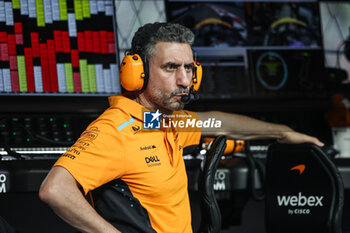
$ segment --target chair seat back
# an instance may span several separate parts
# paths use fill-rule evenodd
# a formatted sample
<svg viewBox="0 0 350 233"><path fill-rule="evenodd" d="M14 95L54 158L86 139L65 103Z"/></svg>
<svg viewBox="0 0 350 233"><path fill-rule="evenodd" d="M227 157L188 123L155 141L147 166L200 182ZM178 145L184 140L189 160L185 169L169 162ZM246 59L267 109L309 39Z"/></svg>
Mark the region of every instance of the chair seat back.
<svg viewBox="0 0 350 233"><path fill-rule="evenodd" d="M344 198L344 186L339 172L335 165L319 147L309 144L290 145L284 144L274 144L269 147L268 152L266 168L266 186L265 213L266 229L268 233L341 233L341 221Z"/></svg>

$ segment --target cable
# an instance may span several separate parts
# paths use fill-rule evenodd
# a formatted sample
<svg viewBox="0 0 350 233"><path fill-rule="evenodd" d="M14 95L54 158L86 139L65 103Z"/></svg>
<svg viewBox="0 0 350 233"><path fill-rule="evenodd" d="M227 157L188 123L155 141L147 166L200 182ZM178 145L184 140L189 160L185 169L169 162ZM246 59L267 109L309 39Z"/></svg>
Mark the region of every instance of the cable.
<svg viewBox="0 0 350 233"><path fill-rule="evenodd" d="M36 140L42 142L44 142L59 145L70 145L74 142L66 141L57 141L43 137L43 136L35 134L35 135L27 128L21 124L19 123L14 123L26 131L31 139Z"/></svg>
<svg viewBox="0 0 350 233"><path fill-rule="evenodd" d="M340 63L340 54L341 50L344 45L344 41L341 41L338 46L337 48L336 55L336 66L339 70L341 68Z"/></svg>
<svg viewBox="0 0 350 233"><path fill-rule="evenodd" d="M246 141L245 151L248 167L248 189L251 193L253 199L259 201L263 200L265 197L264 189L265 187L265 166L261 160L254 158L250 151L249 146L250 142ZM255 172L257 169L258 174L258 178L259 178L262 185L262 191L260 194L256 188L255 176Z"/></svg>
<svg viewBox="0 0 350 233"><path fill-rule="evenodd" d="M40 135L34 135L33 138L34 139L39 141L46 142L58 145L70 145L74 142L64 141L57 141L50 139L48 139Z"/></svg>
<svg viewBox="0 0 350 233"><path fill-rule="evenodd" d="M0 143L0 147L3 147L4 149L4 151L6 151L8 155L13 157L17 159L18 160L23 160L26 158L24 157L19 153L10 149L10 148L6 143L2 143L2 146ZM1 161L3 157L1 154L0 157L0 161Z"/></svg>
<svg viewBox="0 0 350 233"><path fill-rule="evenodd" d="M17 159L18 160L23 160L25 159L22 155L15 151L12 151L8 146L4 146L4 150L6 151L8 155L13 157Z"/></svg>
<svg viewBox="0 0 350 233"><path fill-rule="evenodd" d="M73 144L73 142L67 141L57 141L43 137L43 136L35 134L35 135L28 129L26 127L19 123L13 123L16 125L25 130L28 135L32 140L34 140L46 143L50 143L56 145L65 146ZM15 151L11 150L10 146L8 145L4 142L2 142L1 144L0 142L0 147L3 147L6 152L8 155L13 157L18 160L22 160L26 159L26 156L24 156L21 154ZM5 120L0 120L0 124L5 123ZM4 155L0 155L0 161L2 160L3 156Z"/></svg>

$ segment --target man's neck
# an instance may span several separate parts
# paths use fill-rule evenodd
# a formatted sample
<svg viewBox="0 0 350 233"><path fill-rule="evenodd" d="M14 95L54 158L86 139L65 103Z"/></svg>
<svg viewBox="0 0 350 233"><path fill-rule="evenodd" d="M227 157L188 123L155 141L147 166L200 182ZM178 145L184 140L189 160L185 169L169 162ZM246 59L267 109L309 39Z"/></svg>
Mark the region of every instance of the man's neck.
<svg viewBox="0 0 350 233"><path fill-rule="evenodd" d="M139 104L143 106L151 111L155 111L159 110L162 114L164 116L168 116L172 115L173 111L173 110L166 109L161 107L161 106L156 105L153 103L142 97L142 95L136 95L138 96L134 96L134 98L130 98Z"/></svg>

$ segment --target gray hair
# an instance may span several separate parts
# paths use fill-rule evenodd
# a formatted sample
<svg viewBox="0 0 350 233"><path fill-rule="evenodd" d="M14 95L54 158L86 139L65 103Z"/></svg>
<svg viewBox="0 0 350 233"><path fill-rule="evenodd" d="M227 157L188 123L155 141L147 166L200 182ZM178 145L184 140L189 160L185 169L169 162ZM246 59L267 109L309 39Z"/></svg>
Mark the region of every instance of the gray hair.
<svg viewBox="0 0 350 233"><path fill-rule="evenodd" d="M169 23L160 23L152 23L146 24L138 29L133 38L131 52L140 54L143 58L146 63L150 58L156 54L155 45L159 42L169 42L186 43L191 46L194 41L194 35L192 31L188 28L179 24Z"/></svg>

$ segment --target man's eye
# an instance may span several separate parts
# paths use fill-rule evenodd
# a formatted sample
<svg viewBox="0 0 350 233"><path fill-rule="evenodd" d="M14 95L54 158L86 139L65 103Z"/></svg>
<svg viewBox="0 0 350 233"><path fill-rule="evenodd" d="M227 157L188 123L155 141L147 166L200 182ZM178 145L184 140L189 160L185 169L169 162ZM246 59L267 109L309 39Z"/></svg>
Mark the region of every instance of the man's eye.
<svg viewBox="0 0 350 233"><path fill-rule="evenodd" d="M176 69L177 68L176 65L172 64L169 64L168 67L168 69Z"/></svg>
<svg viewBox="0 0 350 233"><path fill-rule="evenodd" d="M173 71L177 69L178 65L177 67L175 64L167 64L165 67L165 69L169 71Z"/></svg>
<svg viewBox="0 0 350 233"><path fill-rule="evenodd" d="M186 65L185 68L186 72L192 72L193 68L194 67L190 65Z"/></svg>

